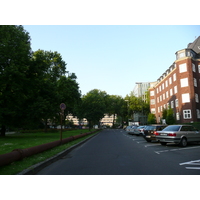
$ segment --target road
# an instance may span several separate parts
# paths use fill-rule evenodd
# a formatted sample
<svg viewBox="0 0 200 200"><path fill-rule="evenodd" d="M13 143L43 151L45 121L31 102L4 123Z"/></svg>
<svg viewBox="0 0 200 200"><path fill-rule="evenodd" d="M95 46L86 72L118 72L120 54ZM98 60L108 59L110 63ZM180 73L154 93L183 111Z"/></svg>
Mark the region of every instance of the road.
<svg viewBox="0 0 200 200"><path fill-rule="evenodd" d="M200 175L200 143L188 145L186 148L182 148L174 144L170 144L166 146L163 146L156 142L148 143L140 136L130 135L121 129L105 129L97 135L73 150L61 159L51 164L37 173L37 175Z"/></svg>

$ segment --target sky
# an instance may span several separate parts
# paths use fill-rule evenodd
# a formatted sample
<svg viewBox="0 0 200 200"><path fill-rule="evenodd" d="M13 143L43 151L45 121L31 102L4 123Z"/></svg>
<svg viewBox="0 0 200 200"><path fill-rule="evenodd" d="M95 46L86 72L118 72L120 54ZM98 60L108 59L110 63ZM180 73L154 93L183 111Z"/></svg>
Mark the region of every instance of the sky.
<svg viewBox="0 0 200 200"><path fill-rule="evenodd" d="M67 64L67 71L76 74L78 84L83 96L93 89L98 89L106 92L111 95L118 95L124 97L130 94L134 88L136 82L154 82L166 71L175 60L175 55L176 51L187 48L188 43L193 42L200 34L200 25L25 25L24 29L29 32L31 39L31 47L34 52L40 49L47 51L56 51L61 54L62 58Z"/></svg>

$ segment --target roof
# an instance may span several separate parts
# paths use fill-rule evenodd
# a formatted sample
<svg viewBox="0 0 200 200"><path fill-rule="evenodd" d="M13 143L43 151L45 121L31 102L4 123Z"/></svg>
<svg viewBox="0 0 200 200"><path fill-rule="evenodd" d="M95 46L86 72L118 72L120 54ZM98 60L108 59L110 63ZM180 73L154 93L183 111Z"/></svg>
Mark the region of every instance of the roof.
<svg viewBox="0 0 200 200"><path fill-rule="evenodd" d="M198 54L200 54L200 36L196 39L195 40L193 43L189 43L187 48L191 49L197 53Z"/></svg>

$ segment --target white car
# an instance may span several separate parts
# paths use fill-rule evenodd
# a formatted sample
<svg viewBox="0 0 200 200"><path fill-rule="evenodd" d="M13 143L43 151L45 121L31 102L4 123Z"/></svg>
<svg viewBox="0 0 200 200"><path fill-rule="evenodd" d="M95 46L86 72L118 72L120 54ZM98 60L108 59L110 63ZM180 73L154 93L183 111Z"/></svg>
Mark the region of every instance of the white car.
<svg viewBox="0 0 200 200"><path fill-rule="evenodd" d="M158 131L154 134L156 135L156 139L163 145L165 145L168 143L174 143L178 144L183 147L187 146L188 142L200 142L200 131L191 125L169 125L161 131Z"/></svg>

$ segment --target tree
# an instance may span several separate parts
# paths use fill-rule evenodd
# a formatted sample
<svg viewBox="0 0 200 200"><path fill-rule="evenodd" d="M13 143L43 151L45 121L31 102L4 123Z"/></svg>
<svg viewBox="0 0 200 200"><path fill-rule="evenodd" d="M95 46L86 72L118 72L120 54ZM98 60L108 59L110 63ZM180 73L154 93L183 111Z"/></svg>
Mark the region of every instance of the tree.
<svg viewBox="0 0 200 200"><path fill-rule="evenodd" d="M99 123L100 119L102 119L103 118L105 113L106 113L106 103L107 93L103 91L97 90L99 89L96 89L92 90L82 97L82 107L80 111L81 112L82 112L83 117L84 117L88 120L90 129L93 125L94 125Z"/></svg>
<svg viewBox="0 0 200 200"><path fill-rule="evenodd" d="M108 95L107 98L107 114L112 115L114 115L113 121L113 125L114 127L114 122L117 114L117 118L118 117L122 120L123 115L123 113L124 109L123 111L124 106L123 108L124 104L124 100L121 96L115 95ZM121 124L122 122L121 120Z"/></svg>
<svg viewBox="0 0 200 200"><path fill-rule="evenodd" d="M29 104L28 109L30 113L31 110L31 115L29 117L39 121L43 120L45 124L45 131L47 127L47 119L51 119L58 115L59 111L59 106L63 99L61 93L60 84L63 88L67 86L62 84L61 85L63 79L66 79L65 75L66 71L66 63L62 60L62 56L57 52L46 51L42 50L37 50L39 51L34 52L31 60L31 65L32 73L30 74L34 76L34 96L30 97L28 102Z"/></svg>
<svg viewBox="0 0 200 200"><path fill-rule="evenodd" d="M149 113L148 115L148 119L147 120L148 124L156 124L156 119L155 114Z"/></svg>
<svg viewBox="0 0 200 200"><path fill-rule="evenodd" d="M5 132L6 128L13 125L17 125L17 121L21 119L20 116L24 109L25 102L30 92L28 87L29 81L27 78L27 73L29 69L29 64L31 55L30 40L29 33L24 30L23 26L0 26L0 116L1 132L1 136L5 136Z"/></svg>
<svg viewBox="0 0 200 200"><path fill-rule="evenodd" d="M170 107L167 111L166 123L169 125L170 125L175 123L175 119L173 113L173 109L171 108Z"/></svg>

